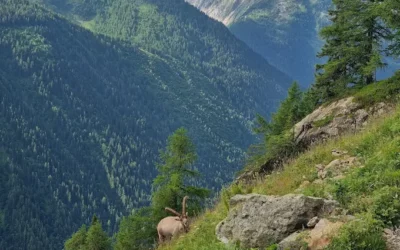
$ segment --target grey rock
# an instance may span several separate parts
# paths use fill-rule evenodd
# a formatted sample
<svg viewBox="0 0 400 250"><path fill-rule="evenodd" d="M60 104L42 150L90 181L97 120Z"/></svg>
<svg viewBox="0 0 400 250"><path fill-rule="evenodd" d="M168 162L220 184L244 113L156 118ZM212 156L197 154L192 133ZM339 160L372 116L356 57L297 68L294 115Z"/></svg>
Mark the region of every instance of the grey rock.
<svg viewBox="0 0 400 250"><path fill-rule="evenodd" d="M355 116L356 126L364 126L364 124L367 120L369 117L369 115L367 111L363 109L362 109L355 111Z"/></svg>
<svg viewBox="0 0 400 250"><path fill-rule="evenodd" d="M334 149L331 151L333 156L338 157L344 155L345 155L349 152L346 151L343 151L338 149Z"/></svg>
<svg viewBox="0 0 400 250"><path fill-rule="evenodd" d="M307 223L307 227L310 228L316 227L314 226L319 222L319 218L316 216L314 217Z"/></svg>
<svg viewBox="0 0 400 250"><path fill-rule="evenodd" d="M385 239L387 248L389 250L399 250L400 248L400 229L391 229L385 228L387 229L384 229L383 235Z"/></svg>
<svg viewBox="0 0 400 250"><path fill-rule="evenodd" d="M216 228L216 234L218 239L225 243L231 243L240 242L242 247L251 248L266 247L277 242L281 241L297 230L304 228L311 219L316 216L323 216L326 212L330 213L337 204L335 201L330 201L319 198L291 194L279 197L277 196L269 196L253 194L247 195L237 195L231 198L230 203L231 209L226 219L218 224Z"/></svg>
<svg viewBox="0 0 400 250"><path fill-rule="evenodd" d="M295 232L280 242L278 244L278 250L289 250L287 249L294 250L301 250L306 249L305 246L306 243L300 239L299 240L300 232Z"/></svg>
<svg viewBox="0 0 400 250"><path fill-rule="evenodd" d="M366 110L358 103L354 102L354 97L347 97L349 98L342 99L325 106L321 106L294 126L294 134L296 139L296 143L306 146L320 142L332 137L336 137L346 133L362 129L366 125L368 120L373 116L379 116L390 111L392 107L384 103L379 103L367 110ZM320 121L326 121L326 123L318 126L316 125ZM337 152L331 152L335 156L340 156L341 153L337 154Z"/></svg>

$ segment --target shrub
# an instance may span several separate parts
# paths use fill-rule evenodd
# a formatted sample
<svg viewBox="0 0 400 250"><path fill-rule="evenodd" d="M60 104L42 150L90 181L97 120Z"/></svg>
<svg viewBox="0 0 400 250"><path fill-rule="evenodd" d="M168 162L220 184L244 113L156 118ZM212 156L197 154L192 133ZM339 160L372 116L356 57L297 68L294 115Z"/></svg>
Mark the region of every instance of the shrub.
<svg viewBox="0 0 400 250"><path fill-rule="evenodd" d="M373 213L375 217L383 222L389 226L396 226L400 224L400 202L399 198L400 194L400 188L396 187L388 187L388 186L381 189L375 191L373 195L373 204L371 208L371 212Z"/></svg>

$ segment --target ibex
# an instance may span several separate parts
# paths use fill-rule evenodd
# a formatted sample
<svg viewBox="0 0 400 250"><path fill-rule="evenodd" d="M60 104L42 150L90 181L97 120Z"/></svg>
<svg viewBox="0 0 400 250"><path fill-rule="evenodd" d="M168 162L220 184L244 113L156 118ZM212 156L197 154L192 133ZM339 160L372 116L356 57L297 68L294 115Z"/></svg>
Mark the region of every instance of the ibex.
<svg viewBox="0 0 400 250"><path fill-rule="evenodd" d="M159 238L159 242L162 243L165 241L170 239L175 236L175 237L184 232L187 233L189 229L188 216L187 212L186 211L186 200L190 197L186 196L183 198L182 207L182 214L181 214L174 210L168 207L165 208L165 210L170 212L177 216L170 216L166 217L159 222L157 226L157 229Z"/></svg>

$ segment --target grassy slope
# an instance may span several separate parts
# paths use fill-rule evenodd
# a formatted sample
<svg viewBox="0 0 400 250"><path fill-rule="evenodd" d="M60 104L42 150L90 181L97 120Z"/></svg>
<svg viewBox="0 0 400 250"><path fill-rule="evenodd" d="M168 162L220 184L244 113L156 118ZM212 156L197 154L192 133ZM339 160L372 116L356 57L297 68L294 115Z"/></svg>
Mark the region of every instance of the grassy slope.
<svg viewBox="0 0 400 250"><path fill-rule="evenodd" d="M351 170L347 173L345 179L339 180L330 180L318 185L312 184L300 192L306 195L322 197L332 196L341 202L341 205L353 214L368 214L364 218L372 217L377 220L379 226L391 226L388 216L399 213L396 206L394 212L386 211L380 212L380 206L385 201L381 198L388 188L396 189L400 185L399 180L400 170L400 106L394 112L371 122L364 130L356 134L350 134L330 141L324 144L316 146L285 165L282 171L273 173L264 180L258 182L250 187L239 187L234 185L222 193L220 201L213 210L208 211L196 220L190 233L169 244L158 248L163 250L182 249L188 250L229 249L217 240L215 234L215 226L226 217L228 210L227 202L232 195L240 193L258 193L268 195L284 195L290 193L294 193L301 183L307 180L311 182L317 179L316 164L327 164L336 158L331 154L331 150L336 149L346 150L350 155L359 157L365 167ZM382 83L356 93L357 100L363 101L369 96L382 88ZM364 227L365 223L356 222L349 226ZM347 227L343 231L342 235L352 230ZM344 239L340 239L338 244L347 244ZM396 202L389 201L389 206L395 206ZM340 249L333 245L333 249Z"/></svg>

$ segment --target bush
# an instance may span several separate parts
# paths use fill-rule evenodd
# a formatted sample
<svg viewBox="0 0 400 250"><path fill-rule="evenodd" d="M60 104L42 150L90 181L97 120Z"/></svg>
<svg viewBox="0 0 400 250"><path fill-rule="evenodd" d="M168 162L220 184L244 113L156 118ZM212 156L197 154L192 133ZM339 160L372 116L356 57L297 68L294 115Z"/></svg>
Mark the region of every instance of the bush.
<svg viewBox="0 0 400 250"><path fill-rule="evenodd" d="M389 226L398 226L400 223L400 202L399 198L400 192L400 188L396 187L385 187L375 191L373 197L373 204L371 208L371 212L373 213L375 217L383 222Z"/></svg>

